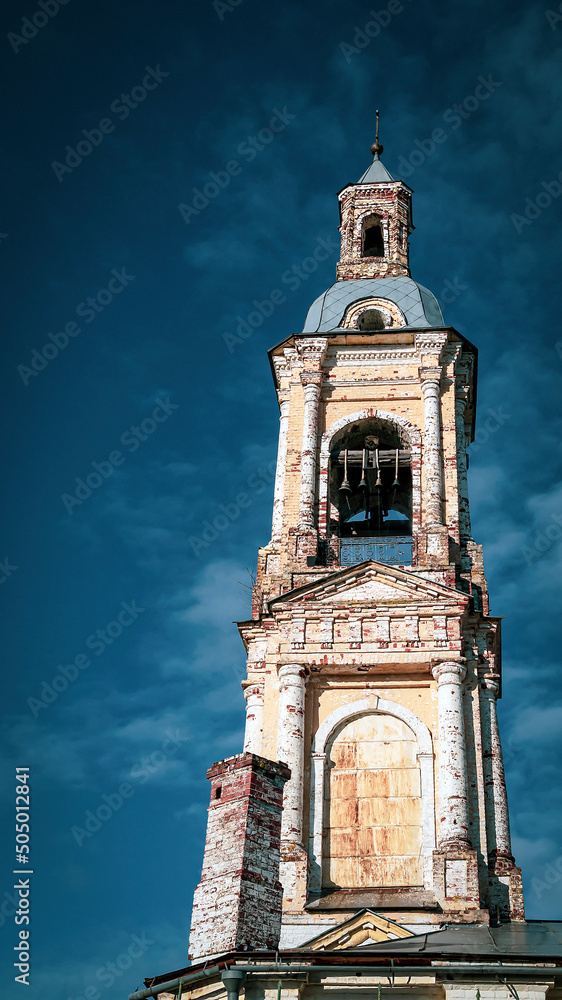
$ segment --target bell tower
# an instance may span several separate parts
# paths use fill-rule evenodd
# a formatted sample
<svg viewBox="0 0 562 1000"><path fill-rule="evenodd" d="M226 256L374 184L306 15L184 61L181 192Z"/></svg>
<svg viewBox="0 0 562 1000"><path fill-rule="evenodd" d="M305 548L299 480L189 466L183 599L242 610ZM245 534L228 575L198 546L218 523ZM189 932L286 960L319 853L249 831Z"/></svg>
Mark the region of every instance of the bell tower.
<svg viewBox="0 0 562 1000"><path fill-rule="evenodd" d="M380 160L383 147L379 140L379 114L377 110L376 141L371 147L374 159L357 184L347 185L339 194L341 226L341 254L336 273L339 280L393 276L410 276L409 263L409 236L413 230L411 206L412 190L401 181L393 179Z"/></svg>
<svg viewBox="0 0 562 1000"><path fill-rule="evenodd" d="M269 352L281 414L271 540L259 553L251 619L238 625L248 656L244 690L247 712L244 753L210 769L213 790L204 870L192 927L192 957L199 960L214 953L212 921L219 918L222 898L237 907L232 878L221 890L225 853L217 850L217 830L231 830L240 850L231 870L248 885L272 884L267 899L280 914L264 915L269 944L280 932L280 949L309 947L366 909L398 937L451 924L483 924L524 920L521 876L511 852L508 809L497 714L501 685L500 619L490 615L481 548L471 537L466 450L473 437L477 349L444 321L436 296L409 276L409 238L412 233L411 189L382 166L378 127L372 162L356 184L347 184L339 194L341 249L336 281L311 304L302 332L288 336ZM255 828L267 816L267 840L258 867ZM238 804L258 786L257 813ZM216 791L217 774L228 774L228 796Z"/></svg>

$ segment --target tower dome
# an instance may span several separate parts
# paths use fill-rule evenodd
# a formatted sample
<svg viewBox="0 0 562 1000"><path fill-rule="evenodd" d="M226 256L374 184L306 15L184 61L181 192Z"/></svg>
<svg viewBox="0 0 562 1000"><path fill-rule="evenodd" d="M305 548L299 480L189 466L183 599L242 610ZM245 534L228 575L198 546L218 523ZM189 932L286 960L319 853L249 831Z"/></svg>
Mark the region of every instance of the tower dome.
<svg viewBox="0 0 562 1000"><path fill-rule="evenodd" d="M316 299L309 308L303 329L303 333L328 332L340 329L357 329L365 331L381 329L407 327L412 328L444 326L443 316L437 300L431 291L405 275L384 278L374 278L342 280L336 282Z"/></svg>

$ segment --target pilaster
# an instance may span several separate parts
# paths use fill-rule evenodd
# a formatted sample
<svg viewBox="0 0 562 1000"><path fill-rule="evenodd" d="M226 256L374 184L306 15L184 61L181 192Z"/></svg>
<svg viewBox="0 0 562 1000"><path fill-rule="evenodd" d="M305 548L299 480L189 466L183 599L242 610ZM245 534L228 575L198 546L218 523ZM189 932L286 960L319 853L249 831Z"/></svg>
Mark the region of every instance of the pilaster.
<svg viewBox="0 0 562 1000"><path fill-rule="evenodd" d="M287 453L289 410L290 404L288 398L280 401L280 423L278 449L274 493L271 543L275 544L281 542L283 523L285 480Z"/></svg>
<svg viewBox="0 0 562 1000"><path fill-rule="evenodd" d="M497 713L497 699L499 692L499 675L480 672L480 703L482 723L482 744L485 794L485 812L488 852L490 907L493 915L503 919L523 920L524 916L521 871L516 866L512 855L508 805L503 758Z"/></svg>

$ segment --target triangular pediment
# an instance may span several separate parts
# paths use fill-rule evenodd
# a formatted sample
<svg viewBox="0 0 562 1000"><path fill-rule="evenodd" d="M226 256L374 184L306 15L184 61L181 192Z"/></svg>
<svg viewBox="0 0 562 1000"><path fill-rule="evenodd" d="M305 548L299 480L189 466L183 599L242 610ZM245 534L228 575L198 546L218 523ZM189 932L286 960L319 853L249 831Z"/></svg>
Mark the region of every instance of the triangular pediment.
<svg viewBox="0 0 562 1000"><path fill-rule="evenodd" d="M331 574L315 582L289 592L271 601L269 606L271 611L280 610L289 603L293 609L302 604L303 610L309 605L330 606L348 605L370 606L374 604L391 605L410 603L433 603L462 604L468 600L467 595L448 587L427 580L415 574L370 560L361 564Z"/></svg>
<svg viewBox="0 0 562 1000"><path fill-rule="evenodd" d="M302 950L325 951L342 950L356 948L369 944L380 943L413 936L412 932L408 930L399 924L368 909L363 909L335 927L313 938L301 946Z"/></svg>

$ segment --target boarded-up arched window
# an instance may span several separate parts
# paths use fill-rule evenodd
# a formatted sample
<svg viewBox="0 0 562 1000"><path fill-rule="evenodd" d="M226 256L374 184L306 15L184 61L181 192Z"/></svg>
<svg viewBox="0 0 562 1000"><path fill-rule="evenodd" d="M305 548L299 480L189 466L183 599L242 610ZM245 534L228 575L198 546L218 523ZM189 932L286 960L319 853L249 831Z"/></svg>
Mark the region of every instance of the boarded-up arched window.
<svg viewBox="0 0 562 1000"><path fill-rule="evenodd" d="M323 883L325 888L367 888L423 885L420 767L417 759L418 745L415 734L401 719L382 714L368 714L351 721L337 733L327 748L324 814Z"/></svg>

